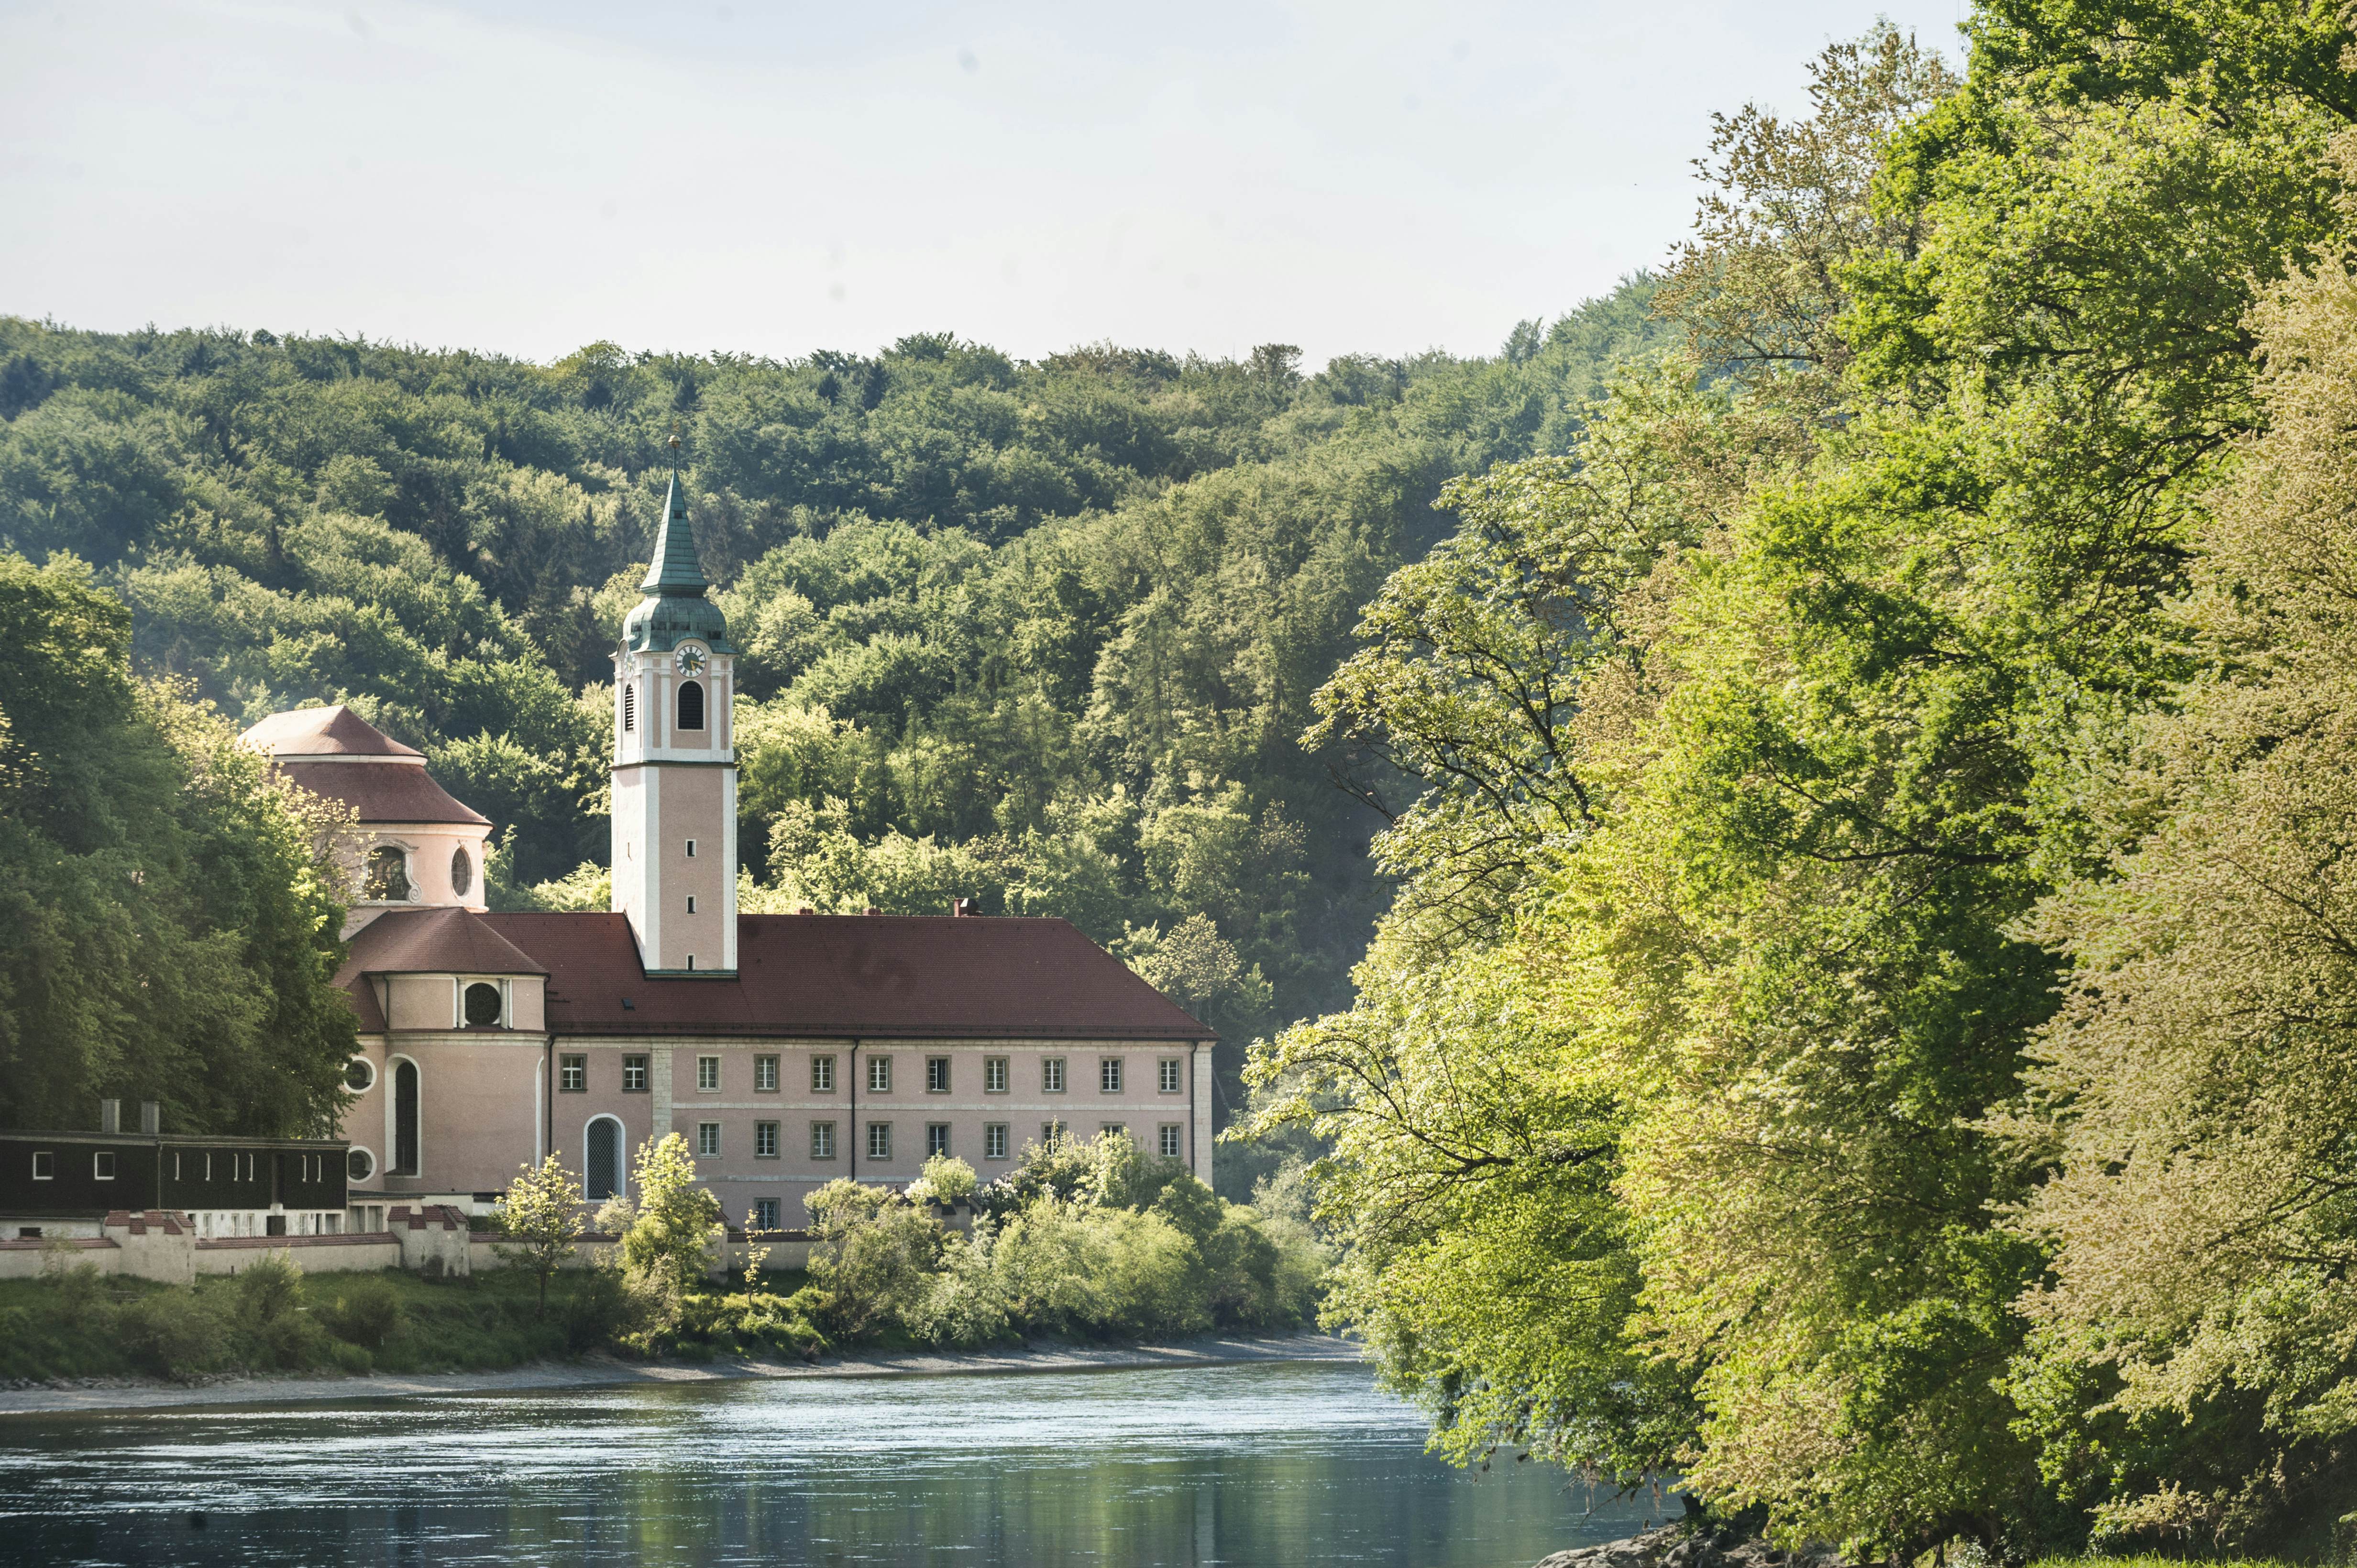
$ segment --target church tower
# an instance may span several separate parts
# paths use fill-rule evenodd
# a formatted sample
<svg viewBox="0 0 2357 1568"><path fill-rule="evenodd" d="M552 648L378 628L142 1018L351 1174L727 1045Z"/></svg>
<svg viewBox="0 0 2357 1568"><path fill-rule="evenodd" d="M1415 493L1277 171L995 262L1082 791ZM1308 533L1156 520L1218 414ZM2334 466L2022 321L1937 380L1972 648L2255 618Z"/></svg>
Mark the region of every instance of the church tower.
<svg viewBox="0 0 2357 1568"><path fill-rule="evenodd" d="M640 602L626 618L614 658L616 703L612 779L612 908L628 918L648 973L733 975L737 968L737 776L732 731L733 654L721 609L711 603L691 532L683 487L673 472Z"/></svg>

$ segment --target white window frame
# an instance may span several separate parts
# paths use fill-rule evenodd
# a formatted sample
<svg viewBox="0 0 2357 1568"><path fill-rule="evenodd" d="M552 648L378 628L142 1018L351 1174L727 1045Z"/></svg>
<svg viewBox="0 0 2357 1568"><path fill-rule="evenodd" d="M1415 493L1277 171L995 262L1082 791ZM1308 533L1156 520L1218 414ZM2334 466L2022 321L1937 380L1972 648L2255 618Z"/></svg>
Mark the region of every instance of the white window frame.
<svg viewBox="0 0 2357 1568"><path fill-rule="evenodd" d="M1126 1135L1126 1123L1115 1122L1102 1122L1100 1125L1099 1136Z"/></svg>
<svg viewBox="0 0 2357 1568"><path fill-rule="evenodd" d="M1042 1058L1041 1069L1042 1093L1062 1093L1066 1091L1067 1076L1066 1058L1062 1057Z"/></svg>
<svg viewBox="0 0 2357 1568"><path fill-rule="evenodd" d="M558 1053L558 1091L562 1093L586 1093L587 1089L587 1053ZM568 1078L576 1073L579 1080L568 1083Z"/></svg>
<svg viewBox="0 0 2357 1568"><path fill-rule="evenodd" d="M93 1150L92 1180L112 1182L116 1179L116 1151L111 1150Z"/></svg>
<svg viewBox="0 0 2357 1568"><path fill-rule="evenodd" d="M621 1091L628 1093L650 1092L651 1061L648 1055L633 1053L623 1056L621 1069ZM640 1080L634 1085L630 1080L630 1074L637 1072Z"/></svg>
<svg viewBox="0 0 2357 1568"><path fill-rule="evenodd" d="M867 1058L867 1091L871 1093L891 1093L892 1057L888 1055L871 1056Z"/></svg>
<svg viewBox="0 0 2357 1568"><path fill-rule="evenodd" d="M985 1123L984 1130L985 1137L984 1157L987 1161L1003 1161L1008 1158L1009 1125L1003 1122Z"/></svg>
<svg viewBox="0 0 2357 1568"><path fill-rule="evenodd" d="M780 1157L780 1122L773 1120L756 1121L754 1157L758 1159L777 1159Z"/></svg>
<svg viewBox="0 0 2357 1568"><path fill-rule="evenodd" d="M697 1093L718 1093L721 1089L721 1058L716 1055L699 1055L697 1058Z"/></svg>
<svg viewBox="0 0 2357 1568"><path fill-rule="evenodd" d="M780 1228L780 1201L776 1198L755 1198L748 1205L747 1222L748 1230L761 1232L775 1231Z"/></svg>
<svg viewBox="0 0 2357 1568"><path fill-rule="evenodd" d="M1183 1080L1180 1058L1160 1058L1157 1063L1157 1092L1174 1095L1182 1091Z"/></svg>
<svg viewBox="0 0 2357 1568"><path fill-rule="evenodd" d="M926 1129L927 1158L950 1155L952 1124L947 1122L927 1122Z"/></svg>
<svg viewBox="0 0 2357 1568"><path fill-rule="evenodd" d="M811 1092L815 1093L834 1093L834 1090L836 1058L832 1054L817 1054L811 1058Z"/></svg>
<svg viewBox="0 0 2357 1568"><path fill-rule="evenodd" d="M754 1057L754 1091L758 1093L776 1093L780 1091L780 1058L773 1054L764 1054Z"/></svg>
<svg viewBox="0 0 2357 1568"><path fill-rule="evenodd" d="M465 1015L465 999L468 989L475 984L490 984L497 987L500 998L500 1014L495 1023L490 1026L504 1028L513 1027L511 982L505 977L483 975L463 975L454 977L452 1027L457 1029L484 1026L468 1025Z"/></svg>
<svg viewBox="0 0 2357 1568"><path fill-rule="evenodd" d="M835 1142L836 1123L832 1120L814 1120L810 1122L811 1139L811 1158L815 1161L831 1161L837 1158Z"/></svg>
<svg viewBox="0 0 2357 1568"><path fill-rule="evenodd" d="M1184 1147L1183 1133L1184 1123L1166 1122L1159 1125L1158 1133L1159 1155L1166 1158L1183 1158Z"/></svg>
<svg viewBox="0 0 2357 1568"><path fill-rule="evenodd" d="M37 1181L51 1181L55 1179L55 1150L34 1150L32 1154L31 1179Z"/></svg>
<svg viewBox="0 0 2357 1568"><path fill-rule="evenodd" d="M987 1094L1004 1094L1010 1092L1011 1067L1008 1057L985 1057L984 1091Z"/></svg>
<svg viewBox="0 0 2357 1568"><path fill-rule="evenodd" d="M888 1163L892 1162L892 1122L871 1120L865 1124L866 1157L872 1161Z"/></svg>
<svg viewBox="0 0 2357 1568"><path fill-rule="evenodd" d="M945 1094L950 1092L952 1081L951 1069L951 1058L945 1055L926 1057L926 1085L928 1093Z"/></svg>
<svg viewBox="0 0 2357 1568"><path fill-rule="evenodd" d="M719 1158L722 1153L722 1123L716 1120L697 1122L696 1151L695 1157L700 1159Z"/></svg>
<svg viewBox="0 0 2357 1568"><path fill-rule="evenodd" d="M1105 1057L1100 1058L1100 1092L1109 1094L1123 1093L1125 1078L1125 1058L1120 1057Z"/></svg>

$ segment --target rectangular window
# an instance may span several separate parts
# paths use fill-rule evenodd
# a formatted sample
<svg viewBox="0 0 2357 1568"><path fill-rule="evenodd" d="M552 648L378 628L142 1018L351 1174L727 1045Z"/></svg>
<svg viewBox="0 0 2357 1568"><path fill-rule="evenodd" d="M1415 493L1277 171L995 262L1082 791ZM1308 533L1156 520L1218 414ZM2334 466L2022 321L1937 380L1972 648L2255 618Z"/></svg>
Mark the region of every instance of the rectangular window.
<svg viewBox="0 0 2357 1568"><path fill-rule="evenodd" d="M1169 1058L1159 1059L1157 1088L1161 1093L1176 1093L1181 1090L1181 1066L1179 1058Z"/></svg>
<svg viewBox="0 0 2357 1568"><path fill-rule="evenodd" d="M560 1090L566 1092L581 1092L586 1090L586 1055L569 1054L560 1057Z"/></svg>
<svg viewBox="0 0 2357 1568"><path fill-rule="evenodd" d="M756 1231L773 1231L780 1229L779 1200L774 1198L755 1199L749 1208L748 1229Z"/></svg>
<svg viewBox="0 0 2357 1568"><path fill-rule="evenodd" d="M985 1128L985 1160L1001 1161L1008 1159L1008 1125L1004 1123L987 1123Z"/></svg>
<svg viewBox="0 0 2357 1568"><path fill-rule="evenodd" d="M1064 1124L1060 1121L1049 1121L1042 1124L1042 1144L1048 1145L1052 1145L1063 1138L1065 1132Z"/></svg>
<svg viewBox="0 0 2357 1568"><path fill-rule="evenodd" d="M1049 1058L1042 1060L1042 1089L1044 1092L1060 1093L1065 1090L1065 1059L1060 1058Z"/></svg>
<svg viewBox="0 0 2357 1568"><path fill-rule="evenodd" d="M891 1058L888 1056L870 1057L868 1062L867 1087L870 1092L889 1092L891 1086Z"/></svg>
<svg viewBox="0 0 2357 1568"><path fill-rule="evenodd" d="M687 895L685 898L685 913L692 915L697 913L696 895Z"/></svg>
<svg viewBox="0 0 2357 1568"><path fill-rule="evenodd" d="M1125 1124L1115 1122L1108 1122L1100 1123L1100 1136L1120 1135L1125 1133Z"/></svg>
<svg viewBox="0 0 2357 1568"><path fill-rule="evenodd" d="M891 1122L871 1122L866 1124L866 1152L869 1158L876 1161L889 1161L891 1157L892 1135Z"/></svg>
<svg viewBox="0 0 2357 1568"><path fill-rule="evenodd" d="M811 1090L817 1093L830 1093L834 1090L835 1069L835 1058L830 1054L813 1057L811 1066Z"/></svg>
<svg viewBox="0 0 2357 1568"><path fill-rule="evenodd" d="M1100 1066L1100 1078L1101 1092L1116 1093L1122 1091L1124 1058L1103 1058Z"/></svg>
<svg viewBox="0 0 2357 1568"><path fill-rule="evenodd" d="M687 858L695 858L697 854L697 843L695 839L690 838L685 841L685 854Z"/></svg>
<svg viewBox="0 0 2357 1568"><path fill-rule="evenodd" d="M54 1151L38 1150L32 1152L32 1180L53 1180L55 1176L55 1159Z"/></svg>
<svg viewBox="0 0 2357 1568"><path fill-rule="evenodd" d="M1009 1058L1003 1057L985 1058L985 1093L1006 1093L1009 1089Z"/></svg>
<svg viewBox="0 0 2357 1568"><path fill-rule="evenodd" d="M716 1092L721 1088L721 1058L716 1056L700 1056L697 1059L697 1088L699 1091Z"/></svg>
<svg viewBox="0 0 2357 1568"><path fill-rule="evenodd" d="M755 1057L754 1088L757 1092L774 1093L780 1089L780 1058L773 1054Z"/></svg>
<svg viewBox="0 0 2357 1568"><path fill-rule="evenodd" d="M1165 1158L1176 1159L1183 1157L1182 1123L1162 1123L1159 1128L1158 1153Z"/></svg>
<svg viewBox="0 0 2357 1568"><path fill-rule="evenodd" d="M772 1121L761 1121L755 1123L755 1158L774 1159L780 1157L779 1122Z"/></svg>
<svg viewBox="0 0 2357 1568"><path fill-rule="evenodd" d="M947 1093L951 1085L951 1058L943 1055L927 1058L927 1092L931 1093Z"/></svg>
<svg viewBox="0 0 2357 1568"><path fill-rule="evenodd" d="M625 1092L644 1092L648 1090L648 1057L641 1055L627 1055L622 1058L621 1086Z"/></svg>
<svg viewBox="0 0 2357 1568"><path fill-rule="evenodd" d="M93 1156L93 1176L95 1180L109 1181L115 1179L115 1153L112 1151L96 1151Z"/></svg>
<svg viewBox="0 0 2357 1568"><path fill-rule="evenodd" d="M716 1157L721 1153L721 1123L717 1122L704 1122L697 1124L696 1154L700 1157Z"/></svg>
<svg viewBox="0 0 2357 1568"><path fill-rule="evenodd" d="M829 1121L814 1121L810 1125L810 1146L812 1160L830 1161L835 1158L835 1122Z"/></svg>
<svg viewBox="0 0 2357 1568"><path fill-rule="evenodd" d="M938 1122L927 1123L926 1134L928 1157L945 1156L950 1153L950 1124Z"/></svg>

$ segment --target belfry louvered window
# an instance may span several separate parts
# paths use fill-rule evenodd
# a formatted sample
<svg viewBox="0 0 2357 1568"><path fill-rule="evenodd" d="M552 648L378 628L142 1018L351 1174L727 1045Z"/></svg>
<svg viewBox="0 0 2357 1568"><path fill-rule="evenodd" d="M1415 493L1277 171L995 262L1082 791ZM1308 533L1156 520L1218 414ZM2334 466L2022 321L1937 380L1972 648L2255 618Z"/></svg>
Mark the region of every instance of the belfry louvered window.
<svg viewBox="0 0 2357 1568"><path fill-rule="evenodd" d="M622 728L625 733L632 733L635 729L635 685L626 684L623 690L621 710Z"/></svg>

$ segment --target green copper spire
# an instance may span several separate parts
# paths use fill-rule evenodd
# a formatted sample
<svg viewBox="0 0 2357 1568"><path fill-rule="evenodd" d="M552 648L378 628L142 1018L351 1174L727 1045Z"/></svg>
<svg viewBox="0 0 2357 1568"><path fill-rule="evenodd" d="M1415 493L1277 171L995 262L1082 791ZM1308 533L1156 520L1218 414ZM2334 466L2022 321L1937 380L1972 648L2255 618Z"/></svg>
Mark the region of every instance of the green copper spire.
<svg viewBox="0 0 2357 1568"><path fill-rule="evenodd" d="M621 640L626 649L669 650L688 639L702 640L715 652L731 653L723 611L705 596L710 585L702 570L690 526L683 489L675 469L671 478L649 571L640 585L644 599L625 618Z"/></svg>
<svg viewBox="0 0 2357 1568"><path fill-rule="evenodd" d="M676 470L671 476L649 573L641 584L642 592L651 595L704 595L709 585L701 569L690 527L685 499Z"/></svg>

